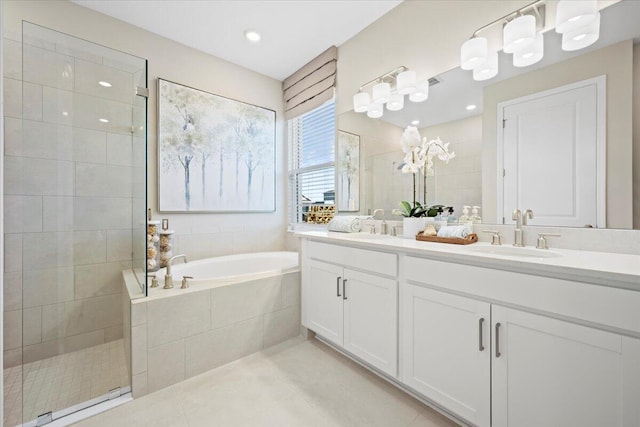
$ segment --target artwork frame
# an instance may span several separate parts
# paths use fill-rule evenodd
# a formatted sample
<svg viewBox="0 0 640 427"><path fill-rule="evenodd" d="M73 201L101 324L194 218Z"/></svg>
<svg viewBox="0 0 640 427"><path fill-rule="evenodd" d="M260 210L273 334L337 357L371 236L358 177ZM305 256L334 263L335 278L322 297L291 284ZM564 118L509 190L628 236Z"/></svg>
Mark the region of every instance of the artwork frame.
<svg viewBox="0 0 640 427"><path fill-rule="evenodd" d="M360 135L338 130L337 171L338 199L336 204L338 212L359 212L360 208Z"/></svg>
<svg viewBox="0 0 640 427"><path fill-rule="evenodd" d="M233 99L164 79L157 78L157 199L158 211L162 213L255 213L276 212L276 111Z"/></svg>

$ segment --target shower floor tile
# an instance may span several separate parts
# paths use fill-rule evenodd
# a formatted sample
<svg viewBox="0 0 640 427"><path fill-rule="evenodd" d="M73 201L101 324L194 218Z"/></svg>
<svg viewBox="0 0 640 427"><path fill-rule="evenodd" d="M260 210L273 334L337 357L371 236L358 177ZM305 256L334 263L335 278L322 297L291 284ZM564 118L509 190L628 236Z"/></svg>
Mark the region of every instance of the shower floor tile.
<svg viewBox="0 0 640 427"><path fill-rule="evenodd" d="M122 339L107 343L10 368L4 370L4 426L15 426L24 421L32 420L42 413L61 410L107 393L111 389L125 386L129 384L123 341Z"/></svg>

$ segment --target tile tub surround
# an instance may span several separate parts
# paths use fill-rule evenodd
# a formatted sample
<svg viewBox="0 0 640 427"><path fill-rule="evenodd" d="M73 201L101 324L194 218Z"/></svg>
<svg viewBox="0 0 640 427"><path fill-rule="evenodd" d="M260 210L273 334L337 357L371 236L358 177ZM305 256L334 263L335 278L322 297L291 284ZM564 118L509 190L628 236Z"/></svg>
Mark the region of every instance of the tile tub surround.
<svg viewBox="0 0 640 427"><path fill-rule="evenodd" d="M185 427L190 426L241 426L406 427L451 427L457 424L434 411L349 359L316 340L307 340L297 337L148 395L78 423L77 427L107 427L125 425L144 425Z"/></svg>
<svg viewBox="0 0 640 427"><path fill-rule="evenodd" d="M132 391L135 398L171 385L299 335L300 331L300 272L289 273L199 290L194 285L182 294L174 294L175 288L168 297L131 299L131 361ZM131 276L125 272L125 281Z"/></svg>

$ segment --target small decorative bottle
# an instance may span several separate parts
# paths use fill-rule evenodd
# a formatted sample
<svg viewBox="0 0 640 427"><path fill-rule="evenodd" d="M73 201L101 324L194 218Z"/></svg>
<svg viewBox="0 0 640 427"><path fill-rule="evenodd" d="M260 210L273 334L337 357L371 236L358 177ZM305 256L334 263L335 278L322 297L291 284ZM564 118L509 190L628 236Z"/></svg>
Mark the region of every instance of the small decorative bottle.
<svg viewBox="0 0 640 427"><path fill-rule="evenodd" d="M160 257L159 262L159 267L162 268L167 267L169 260L173 255L172 248L173 250L173 242L172 242L175 231L168 229L168 220L164 219L162 223L163 227L162 231L160 231L159 242Z"/></svg>
<svg viewBox="0 0 640 427"><path fill-rule="evenodd" d="M469 213L470 211L470 206L468 206L464 205L462 210L462 214L459 218L460 225L468 222L470 221Z"/></svg>

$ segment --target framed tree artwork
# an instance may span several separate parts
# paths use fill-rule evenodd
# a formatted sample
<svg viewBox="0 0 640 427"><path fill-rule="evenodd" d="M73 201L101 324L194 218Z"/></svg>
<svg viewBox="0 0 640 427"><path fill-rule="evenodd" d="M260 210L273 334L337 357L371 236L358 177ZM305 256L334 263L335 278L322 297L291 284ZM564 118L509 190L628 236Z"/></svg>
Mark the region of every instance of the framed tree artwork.
<svg viewBox="0 0 640 427"><path fill-rule="evenodd" d="M158 78L158 206L160 212L271 212L275 210L275 111L227 98Z"/></svg>
<svg viewBox="0 0 640 427"><path fill-rule="evenodd" d="M360 137L358 135L338 130L338 153L337 162L338 198L337 205L338 211L347 212L354 212L359 211L360 171Z"/></svg>

